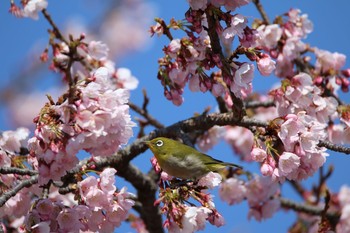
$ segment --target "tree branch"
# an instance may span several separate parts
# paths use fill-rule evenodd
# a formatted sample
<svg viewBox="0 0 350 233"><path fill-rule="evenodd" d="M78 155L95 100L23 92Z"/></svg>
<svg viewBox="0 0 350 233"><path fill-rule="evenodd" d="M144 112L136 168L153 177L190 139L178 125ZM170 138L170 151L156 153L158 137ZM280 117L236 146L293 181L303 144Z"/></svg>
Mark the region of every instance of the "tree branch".
<svg viewBox="0 0 350 233"><path fill-rule="evenodd" d="M324 213L324 207L313 206L306 204L297 203L293 201L284 198L280 198L281 204L281 206L287 209L292 209L298 212L300 212L316 216L322 216L323 214L332 222L338 222L340 217L340 213L336 212L330 212Z"/></svg>
<svg viewBox="0 0 350 233"><path fill-rule="evenodd" d="M157 128L164 128L164 125L162 124L144 110L133 103L129 101L128 106L129 104L130 108L142 116L152 125Z"/></svg>
<svg viewBox="0 0 350 233"><path fill-rule="evenodd" d="M137 197L142 206L139 210L140 216L143 220L146 225L149 232L159 233L163 233L164 231L162 223L162 217L158 207L154 205L156 198L156 192L158 187L151 177L141 172L141 171L131 164L128 164L127 167L121 167L117 165L115 168L117 169L120 168L117 174L122 177L127 181L131 183L137 190Z"/></svg>
<svg viewBox="0 0 350 233"><path fill-rule="evenodd" d="M248 108L254 108L263 107L267 108L270 107L274 107L275 105L274 101L270 100L268 101L263 102L261 101L250 101L245 103L245 107Z"/></svg>
<svg viewBox="0 0 350 233"><path fill-rule="evenodd" d="M339 152L346 154L350 154L350 148L348 147L343 146L335 144L332 143L332 142L325 140L323 140L318 143L319 148L320 147L326 147L326 148L334 151Z"/></svg>
<svg viewBox="0 0 350 233"><path fill-rule="evenodd" d="M253 2L255 5L262 18L266 24L270 24L270 21L261 3L260 4L260 0L253 0Z"/></svg>
<svg viewBox="0 0 350 233"><path fill-rule="evenodd" d="M14 167L0 167L0 174L10 174L27 175L31 175L29 176L37 175L38 173L38 171L34 170L18 168Z"/></svg>

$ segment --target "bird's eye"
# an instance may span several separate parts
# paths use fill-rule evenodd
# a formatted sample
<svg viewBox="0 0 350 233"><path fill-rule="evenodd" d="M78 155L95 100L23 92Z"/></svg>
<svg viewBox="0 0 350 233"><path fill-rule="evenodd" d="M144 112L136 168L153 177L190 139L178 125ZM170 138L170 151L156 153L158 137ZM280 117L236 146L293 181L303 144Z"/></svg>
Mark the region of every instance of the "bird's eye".
<svg viewBox="0 0 350 233"><path fill-rule="evenodd" d="M160 147L163 146L163 141L162 140L158 140L156 143L156 146Z"/></svg>

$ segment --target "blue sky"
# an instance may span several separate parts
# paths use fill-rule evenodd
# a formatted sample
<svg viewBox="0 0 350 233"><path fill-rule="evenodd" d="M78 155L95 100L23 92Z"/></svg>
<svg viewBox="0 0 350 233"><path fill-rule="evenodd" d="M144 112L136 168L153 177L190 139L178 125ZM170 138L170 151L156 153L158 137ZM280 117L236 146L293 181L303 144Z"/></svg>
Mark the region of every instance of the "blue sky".
<svg viewBox="0 0 350 233"><path fill-rule="evenodd" d="M215 110L216 103L213 97L200 93L191 93L186 89L184 104L180 107L175 106L164 98L162 88L156 77L157 71L157 59L162 56L162 49L167 41L163 38L154 37L149 39L148 45L143 49L126 56L118 62L117 66L128 67L140 82L138 89L131 93L131 101L138 104L142 104L142 98L141 89L146 89L150 98L149 111L164 124L168 125L180 120L190 117L196 112L202 112L208 106ZM350 39L348 11L350 5L350 1L340 0L331 2L324 0L261 0L271 20L276 15L286 12L291 8L299 8L303 13L307 13L314 24L314 30L305 41L313 46L330 51L343 53L349 58L350 54L350 48L349 43ZM25 65L38 57L26 57L34 44L43 50L48 37L47 30L49 25L41 15L39 21L28 19L17 19L8 13L9 1L0 1L0 50L3 54L0 58L0 75L1 79L0 88L10 83L19 71L25 69ZM224 227L217 229L208 225L204 232L265 232L273 230L273 232L285 232L292 223L296 215L286 212L281 212L272 219L259 223L253 220L249 221L246 218L248 211L246 203L238 206L229 207L220 203L217 191L214 190L218 210L224 215L227 223ZM68 20L78 18L87 25L95 24L106 8L106 2L94 0L79 0L71 1L67 0L55 1L50 0L48 10L59 27L65 25ZM189 8L186 0L166 1L144 1L154 4L155 16L163 18L167 21L172 18L184 19L184 12ZM326 166L333 164L336 169L329 183L331 190L336 191L344 183L350 184L350 180L343 175L347 165L346 156L332 152L327 161ZM238 162L227 145L221 142L218 146L208 152L215 157L234 162ZM254 81L254 90L260 92L266 92L278 79L257 76ZM8 112L3 101L0 101L0 130L14 129L10 122ZM40 72L36 75L48 77L41 80L38 89L43 89L57 82L60 78L47 72ZM237 10L236 12L247 16L250 23L259 16L254 6L250 5ZM151 166L148 161L152 155L148 152L135 159L134 163L146 172ZM282 191L287 197L298 198L287 185ZM126 223L116 232L134 232ZM242 164L248 169L258 172L258 166ZM343 99L349 102L349 94L345 94ZM310 180L305 185L311 185L312 180L317 180L317 176ZM32 77L26 77L30 83ZM116 180L123 184L120 178ZM149 28L145 27L145 34ZM347 66L350 64L348 59Z"/></svg>

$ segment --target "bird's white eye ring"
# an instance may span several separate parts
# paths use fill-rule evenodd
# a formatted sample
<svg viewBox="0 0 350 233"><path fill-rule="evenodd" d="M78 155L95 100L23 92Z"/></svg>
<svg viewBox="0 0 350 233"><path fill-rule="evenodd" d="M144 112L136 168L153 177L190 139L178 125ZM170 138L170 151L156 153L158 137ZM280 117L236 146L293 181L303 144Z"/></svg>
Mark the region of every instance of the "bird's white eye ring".
<svg viewBox="0 0 350 233"><path fill-rule="evenodd" d="M156 146L160 147L164 145L162 144L164 144L162 140L158 140L156 143Z"/></svg>

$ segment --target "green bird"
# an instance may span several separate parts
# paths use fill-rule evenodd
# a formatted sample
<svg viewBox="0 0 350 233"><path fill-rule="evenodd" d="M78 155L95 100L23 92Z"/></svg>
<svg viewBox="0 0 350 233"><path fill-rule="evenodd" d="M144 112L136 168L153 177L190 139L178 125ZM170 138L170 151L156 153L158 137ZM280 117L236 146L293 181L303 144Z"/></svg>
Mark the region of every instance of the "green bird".
<svg viewBox="0 0 350 233"><path fill-rule="evenodd" d="M155 156L157 160L159 165L164 171L170 175L178 178L185 179L197 180L211 171L218 172L228 166L231 167L236 167L242 170L242 167L238 165L231 163L224 162L213 158L210 156L202 153L191 147L174 140L167 138L163 137L159 137L149 141L145 142L151 150Z"/></svg>

